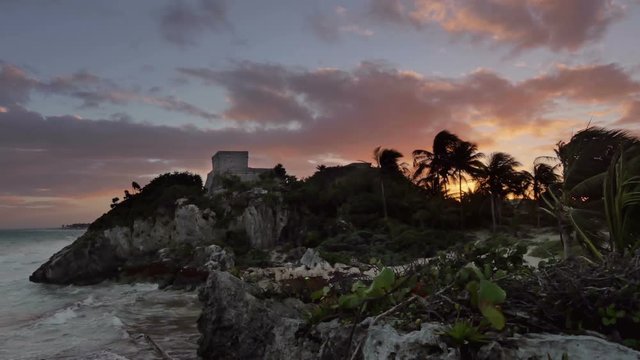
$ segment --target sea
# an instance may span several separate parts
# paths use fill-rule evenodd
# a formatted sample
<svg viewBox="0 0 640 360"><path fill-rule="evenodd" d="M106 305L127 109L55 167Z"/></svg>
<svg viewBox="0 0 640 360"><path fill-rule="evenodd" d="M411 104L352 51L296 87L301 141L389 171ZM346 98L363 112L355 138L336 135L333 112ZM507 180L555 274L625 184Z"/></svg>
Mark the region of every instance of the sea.
<svg viewBox="0 0 640 360"><path fill-rule="evenodd" d="M82 235L83 230L51 229L31 230L0 230L0 360L37 359L86 359L91 360L162 359L168 357L175 359L196 359L198 333L196 324L201 308L195 292L159 290L157 285L149 283L121 284L106 282L90 286L65 286L33 283L28 280L29 275L56 252Z"/></svg>

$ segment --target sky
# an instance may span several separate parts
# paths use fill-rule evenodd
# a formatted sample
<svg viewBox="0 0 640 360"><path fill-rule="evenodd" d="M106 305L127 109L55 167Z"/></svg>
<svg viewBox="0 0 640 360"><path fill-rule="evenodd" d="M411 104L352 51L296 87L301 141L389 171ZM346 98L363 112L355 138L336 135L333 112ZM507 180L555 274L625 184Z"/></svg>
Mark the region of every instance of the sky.
<svg viewBox="0 0 640 360"><path fill-rule="evenodd" d="M444 128L478 144L482 152L504 151L513 154L528 170L536 156L553 155L554 144L591 124L640 132L640 0L252 0L1 0L0 5L0 228L48 227L77 222L89 222L108 210L111 197L120 196L133 180L143 185L162 172L191 171L205 177L211 166L211 155L220 150L250 150L250 166L271 167L281 162L289 172L300 177L309 176L319 164L338 165L360 160L371 161L374 147L396 148L408 157L414 149L429 149L434 135Z"/></svg>

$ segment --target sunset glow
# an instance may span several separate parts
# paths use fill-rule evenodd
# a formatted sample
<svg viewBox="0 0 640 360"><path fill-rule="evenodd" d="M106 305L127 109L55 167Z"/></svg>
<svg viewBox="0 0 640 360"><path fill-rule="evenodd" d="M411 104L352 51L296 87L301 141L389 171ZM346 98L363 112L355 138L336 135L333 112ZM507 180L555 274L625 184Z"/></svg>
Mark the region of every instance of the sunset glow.
<svg viewBox="0 0 640 360"><path fill-rule="evenodd" d="M270 167L281 162L289 173L302 177L312 174L317 165L342 165L356 161L372 162L372 150L378 146L396 149L404 154L407 164L414 149L430 149L434 135L444 129L477 144L480 152L508 151L530 171L537 156L553 154L553 146L589 124L625 129L637 135L640 129L640 50L636 34L640 34L640 3L636 0L499 0L477 1L458 0L256 1L195 0L185 1L103 1L63 0L53 2L5 1L0 4L0 169L0 227L57 226L64 223L89 222L109 209L110 200L136 181L144 185L154 176L168 171L189 170L206 177L213 153L219 150L249 150L251 167ZM450 190L457 195L458 185L453 182ZM474 184L463 183L463 192Z"/></svg>

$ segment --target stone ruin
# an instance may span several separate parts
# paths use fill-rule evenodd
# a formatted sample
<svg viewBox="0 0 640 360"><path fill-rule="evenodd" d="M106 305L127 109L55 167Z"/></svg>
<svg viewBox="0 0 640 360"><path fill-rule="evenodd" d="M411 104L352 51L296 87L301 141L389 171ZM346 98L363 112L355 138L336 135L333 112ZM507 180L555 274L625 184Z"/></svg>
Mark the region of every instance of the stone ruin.
<svg viewBox="0 0 640 360"><path fill-rule="evenodd" d="M273 170L268 168L250 168L248 165L248 161L249 155L248 151L217 151L212 158L212 170L208 173L205 185L206 189L210 193L214 192L220 185L219 179L224 176L237 176L242 182L250 182L259 180L260 175L264 173Z"/></svg>

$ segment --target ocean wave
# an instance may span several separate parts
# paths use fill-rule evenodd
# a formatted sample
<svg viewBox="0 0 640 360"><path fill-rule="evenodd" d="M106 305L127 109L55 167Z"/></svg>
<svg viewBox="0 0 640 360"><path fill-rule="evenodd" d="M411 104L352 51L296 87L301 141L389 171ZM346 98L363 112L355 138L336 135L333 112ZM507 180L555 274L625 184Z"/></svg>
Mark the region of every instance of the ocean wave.
<svg viewBox="0 0 640 360"><path fill-rule="evenodd" d="M41 321L40 324L51 325L60 325L64 324L69 320L77 317L78 315L73 308L66 308L56 312L51 316Z"/></svg>
<svg viewBox="0 0 640 360"><path fill-rule="evenodd" d="M108 351L104 350L98 352L86 354L78 357L69 358L65 358L65 360L131 360L127 357Z"/></svg>
<svg viewBox="0 0 640 360"><path fill-rule="evenodd" d="M83 307L94 307L101 306L102 303L96 301L93 295L89 295L88 297L84 299L62 309L58 310L51 315L38 322L39 324L50 325L58 325L65 324L67 321L78 317L78 311Z"/></svg>

